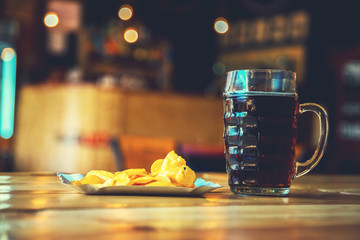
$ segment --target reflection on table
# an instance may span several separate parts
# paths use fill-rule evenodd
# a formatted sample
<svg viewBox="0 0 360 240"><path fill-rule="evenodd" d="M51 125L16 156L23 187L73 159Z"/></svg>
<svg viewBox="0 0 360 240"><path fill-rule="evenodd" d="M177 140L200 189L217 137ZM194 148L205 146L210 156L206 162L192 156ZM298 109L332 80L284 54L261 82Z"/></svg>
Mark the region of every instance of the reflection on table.
<svg viewBox="0 0 360 240"><path fill-rule="evenodd" d="M232 194L226 185L226 174L218 173L202 173L198 177L226 186L199 197L120 195L86 195L78 193L60 182L56 175L51 173L0 173L0 206L2 214L2 239L49 239L53 238L64 239L117 239L121 238L136 239L236 239L240 238L253 239L279 239L283 238L294 239L358 239L360 232L360 176L342 176L310 175L295 179L288 197L237 196Z"/></svg>

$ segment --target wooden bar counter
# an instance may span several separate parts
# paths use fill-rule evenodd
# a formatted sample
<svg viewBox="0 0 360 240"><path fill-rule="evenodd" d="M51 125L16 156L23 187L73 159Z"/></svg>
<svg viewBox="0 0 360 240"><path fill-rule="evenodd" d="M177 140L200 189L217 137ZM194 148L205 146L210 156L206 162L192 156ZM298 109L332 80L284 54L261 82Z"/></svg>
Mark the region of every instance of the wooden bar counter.
<svg viewBox="0 0 360 240"><path fill-rule="evenodd" d="M226 174L214 173L202 173L200 177L226 186L198 197L153 196L111 195L86 195L78 193L60 182L56 175L51 173L0 173L0 239L88 239L226 239L338 239L360 239L360 176L309 175L295 179L288 197L271 197L237 196L231 193L226 184Z"/></svg>

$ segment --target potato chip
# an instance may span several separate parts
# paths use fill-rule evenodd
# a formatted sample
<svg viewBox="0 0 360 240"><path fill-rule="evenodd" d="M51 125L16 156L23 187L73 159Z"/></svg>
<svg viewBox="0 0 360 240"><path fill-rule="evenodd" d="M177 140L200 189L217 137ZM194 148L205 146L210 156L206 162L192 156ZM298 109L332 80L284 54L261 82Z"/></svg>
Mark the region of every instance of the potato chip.
<svg viewBox="0 0 360 240"><path fill-rule="evenodd" d="M113 179L114 181L113 185L118 186L123 186L130 185L131 181L130 177L125 173L121 172L116 173Z"/></svg>
<svg viewBox="0 0 360 240"><path fill-rule="evenodd" d="M112 178L114 175L113 173L103 170L93 170L89 172L85 175L87 176L94 175L104 180L105 182L108 178Z"/></svg>
<svg viewBox="0 0 360 240"><path fill-rule="evenodd" d="M164 160L160 159L156 160L151 167L151 173L161 174L165 176L174 184L178 186L190 187L194 187L194 182L196 179L196 175L194 171L186 165L186 161L182 157L178 155L173 151L170 151Z"/></svg>
<svg viewBox="0 0 360 240"><path fill-rule="evenodd" d="M166 157L165 158L163 163L161 167L161 171L177 172L179 167L180 168L182 165L186 165L186 161L180 156L177 155L174 151L170 151Z"/></svg>
<svg viewBox="0 0 360 240"><path fill-rule="evenodd" d="M176 182L182 186L187 187L194 187L194 182L196 178L196 174L195 173L192 169L185 165L183 165L179 170L178 174L176 176Z"/></svg>
<svg viewBox="0 0 360 240"><path fill-rule="evenodd" d="M148 175L147 174L147 173L145 169L143 168L138 168L134 169L130 169L124 170L120 172L115 173L115 175L119 173L123 173L128 175L131 178L142 176Z"/></svg>
<svg viewBox="0 0 360 240"><path fill-rule="evenodd" d="M132 180L132 184L135 185L145 185L155 181L153 177L149 175L146 176L140 177L139 177Z"/></svg>
<svg viewBox="0 0 360 240"><path fill-rule="evenodd" d="M115 182L113 178L109 177L111 178L109 178L103 183L101 187L112 186L113 186Z"/></svg>
<svg viewBox="0 0 360 240"><path fill-rule="evenodd" d="M155 173L160 171L163 163L164 161L164 159L159 159L157 160L152 164L151 169L151 173Z"/></svg>
<svg viewBox="0 0 360 240"><path fill-rule="evenodd" d="M169 177L167 175L163 174L155 174L157 175L153 175L154 180L164 182L171 183L171 181Z"/></svg>
<svg viewBox="0 0 360 240"><path fill-rule="evenodd" d="M154 162L151 167L151 173L149 173L143 168L129 169L113 173L102 170L93 170L87 173L83 179L79 181L72 181L71 183L75 185L86 184L92 184L100 187L109 186L127 186L132 185L155 186L169 186L194 187L194 183L196 179L196 174L191 168L186 165L186 161L181 156L177 155L174 151L170 151L164 159L159 159Z"/></svg>
<svg viewBox="0 0 360 240"><path fill-rule="evenodd" d="M105 180L101 178L96 175L86 175L81 181L80 179L80 183L83 184L91 184L93 185L102 184L106 181Z"/></svg>

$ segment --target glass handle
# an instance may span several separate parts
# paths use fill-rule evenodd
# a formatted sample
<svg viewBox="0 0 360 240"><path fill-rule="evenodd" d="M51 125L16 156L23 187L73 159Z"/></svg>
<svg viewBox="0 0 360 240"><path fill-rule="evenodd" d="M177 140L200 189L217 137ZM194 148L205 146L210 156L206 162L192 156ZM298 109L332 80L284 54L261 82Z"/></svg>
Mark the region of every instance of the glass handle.
<svg viewBox="0 0 360 240"><path fill-rule="evenodd" d="M313 169L319 162L323 155L327 145L328 131L329 128L328 119L327 113L325 109L319 105L314 103L307 103L303 104L300 104L299 109L299 113L301 114L308 111L314 112L318 117L320 122L320 134L317 146L315 151L311 158L304 162L296 162L296 171L295 178L299 177L304 175Z"/></svg>

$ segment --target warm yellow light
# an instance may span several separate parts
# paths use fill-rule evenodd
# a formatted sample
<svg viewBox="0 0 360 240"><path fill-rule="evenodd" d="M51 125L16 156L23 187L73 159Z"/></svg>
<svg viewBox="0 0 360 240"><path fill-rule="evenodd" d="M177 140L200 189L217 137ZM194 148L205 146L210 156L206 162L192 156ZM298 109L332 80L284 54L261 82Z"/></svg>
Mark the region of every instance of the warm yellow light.
<svg viewBox="0 0 360 240"><path fill-rule="evenodd" d="M51 28L57 26L59 22L59 18L57 14L54 12L49 12L45 15L44 20L45 27L46 26Z"/></svg>
<svg viewBox="0 0 360 240"><path fill-rule="evenodd" d="M125 21L130 19L131 18L133 14L133 10L131 6L127 4L125 4L121 6L118 12L118 15L120 19L125 20Z"/></svg>
<svg viewBox="0 0 360 240"><path fill-rule="evenodd" d="M216 19L214 24L214 28L216 32L220 34L224 34L228 31L229 27L227 20L224 18L220 17Z"/></svg>
<svg viewBox="0 0 360 240"><path fill-rule="evenodd" d="M138 39L138 33L135 28L129 28L125 30L124 34L124 38L127 42L132 43L136 42Z"/></svg>
<svg viewBox="0 0 360 240"><path fill-rule="evenodd" d="M7 62L13 59L15 55L15 50L11 48L4 48L2 52L1 53L1 59L6 62Z"/></svg>

